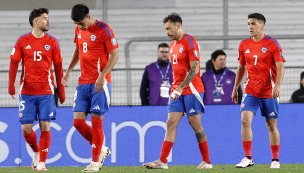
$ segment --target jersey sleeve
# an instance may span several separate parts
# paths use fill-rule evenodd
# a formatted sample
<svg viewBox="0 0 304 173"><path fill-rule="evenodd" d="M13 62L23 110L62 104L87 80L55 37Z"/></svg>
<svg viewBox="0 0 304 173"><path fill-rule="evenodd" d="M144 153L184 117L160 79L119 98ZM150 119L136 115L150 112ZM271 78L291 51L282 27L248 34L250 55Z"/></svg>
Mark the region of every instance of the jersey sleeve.
<svg viewBox="0 0 304 173"><path fill-rule="evenodd" d="M10 58L18 61L19 62L21 61L23 53L22 52L22 47L20 39L22 38L19 38L16 43L13 49L12 50L10 57Z"/></svg>
<svg viewBox="0 0 304 173"><path fill-rule="evenodd" d="M238 59L240 64L242 65L246 65L246 61L245 60L243 46L242 47L243 43L244 42L241 42L239 47L238 54Z"/></svg>
<svg viewBox="0 0 304 173"><path fill-rule="evenodd" d="M108 52L109 52L119 47L119 46L113 31L109 26L106 26L103 28L105 32L102 32L102 37L104 41L107 53Z"/></svg>
<svg viewBox="0 0 304 173"><path fill-rule="evenodd" d="M274 39L271 41L273 41L272 44L271 48L272 48L273 57L275 62L279 62L280 61L284 62L286 61L284 57L283 56L283 51L278 41Z"/></svg>
<svg viewBox="0 0 304 173"><path fill-rule="evenodd" d="M75 30L75 34L74 43L76 43L76 47L79 48L78 41L78 28L76 25Z"/></svg>
<svg viewBox="0 0 304 173"><path fill-rule="evenodd" d="M186 42L186 51L189 58L189 62L196 60L200 60L199 50L199 46L195 39L194 40L191 36L187 35L185 37L187 41Z"/></svg>
<svg viewBox="0 0 304 173"><path fill-rule="evenodd" d="M63 62L63 60L61 56L61 52L60 47L58 40L54 38L54 46L53 46L54 48L52 53L53 63L56 64L62 62Z"/></svg>

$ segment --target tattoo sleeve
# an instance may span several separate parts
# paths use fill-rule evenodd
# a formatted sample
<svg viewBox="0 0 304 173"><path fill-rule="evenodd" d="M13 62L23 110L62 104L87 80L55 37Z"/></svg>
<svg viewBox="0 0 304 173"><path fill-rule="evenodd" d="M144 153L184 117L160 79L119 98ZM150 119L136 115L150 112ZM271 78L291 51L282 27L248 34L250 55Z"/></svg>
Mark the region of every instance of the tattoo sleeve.
<svg viewBox="0 0 304 173"><path fill-rule="evenodd" d="M186 77L180 85L180 86L182 89L186 87L193 79L197 74L198 72L197 73L197 68L199 68L198 61L199 60L193 60L195 61L191 61L190 64L191 68Z"/></svg>
<svg viewBox="0 0 304 173"><path fill-rule="evenodd" d="M202 132L196 133L196 137L198 140L206 136L205 131L204 130L200 131Z"/></svg>

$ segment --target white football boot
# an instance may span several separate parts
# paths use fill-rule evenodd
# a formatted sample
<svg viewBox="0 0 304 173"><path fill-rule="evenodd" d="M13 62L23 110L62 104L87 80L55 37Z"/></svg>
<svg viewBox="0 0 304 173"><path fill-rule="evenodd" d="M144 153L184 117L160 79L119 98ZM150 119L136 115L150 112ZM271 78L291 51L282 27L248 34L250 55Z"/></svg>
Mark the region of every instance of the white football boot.
<svg viewBox="0 0 304 173"><path fill-rule="evenodd" d="M98 164L95 164L91 162L90 165L89 165L83 170L81 171L84 172L95 172L99 171L99 167ZM95 163L97 163L96 161Z"/></svg>
<svg viewBox="0 0 304 173"><path fill-rule="evenodd" d="M254 165L254 163L252 159L248 159L247 157L244 157L240 163L236 165L236 168L243 168L250 167Z"/></svg>
<svg viewBox="0 0 304 173"><path fill-rule="evenodd" d="M271 163L271 167L269 168L280 168L280 163L278 161L274 161Z"/></svg>
<svg viewBox="0 0 304 173"><path fill-rule="evenodd" d="M45 163L43 162L39 162L37 166L37 171L47 171L46 166L45 168Z"/></svg>
<svg viewBox="0 0 304 173"><path fill-rule="evenodd" d="M164 163L159 159L153 162L143 163L143 167L144 166L148 169L168 169L168 167L167 163Z"/></svg>
<svg viewBox="0 0 304 173"><path fill-rule="evenodd" d="M32 165L31 166L33 170L37 170L37 166L39 162L39 152L33 152L33 156Z"/></svg>
<svg viewBox="0 0 304 173"><path fill-rule="evenodd" d="M212 164L210 163L209 165L207 162L203 161L202 162L196 169L211 169L212 168Z"/></svg>
<svg viewBox="0 0 304 173"><path fill-rule="evenodd" d="M101 153L99 157L99 162L98 165L100 170L101 168L104 164L104 161L107 156L110 156L108 155L112 153L111 152L109 148L105 146L103 146L102 149Z"/></svg>

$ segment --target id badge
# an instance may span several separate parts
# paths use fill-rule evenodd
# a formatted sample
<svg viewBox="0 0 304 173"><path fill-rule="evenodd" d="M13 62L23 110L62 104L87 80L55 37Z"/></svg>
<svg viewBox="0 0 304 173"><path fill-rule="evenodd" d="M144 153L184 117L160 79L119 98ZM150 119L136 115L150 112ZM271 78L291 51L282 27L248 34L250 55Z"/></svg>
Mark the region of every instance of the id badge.
<svg viewBox="0 0 304 173"><path fill-rule="evenodd" d="M169 96L170 84L168 80L163 80L161 85L160 88L160 96L164 98L169 98Z"/></svg>
<svg viewBox="0 0 304 173"><path fill-rule="evenodd" d="M160 89L160 96L164 98L169 98L169 87L163 86L161 86Z"/></svg>
<svg viewBox="0 0 304 173"><path fill-rule="evenodd" d="M213 90L213 98L214 102L221 102L222 101L221 98L221 94L219 90Z"/></svg>

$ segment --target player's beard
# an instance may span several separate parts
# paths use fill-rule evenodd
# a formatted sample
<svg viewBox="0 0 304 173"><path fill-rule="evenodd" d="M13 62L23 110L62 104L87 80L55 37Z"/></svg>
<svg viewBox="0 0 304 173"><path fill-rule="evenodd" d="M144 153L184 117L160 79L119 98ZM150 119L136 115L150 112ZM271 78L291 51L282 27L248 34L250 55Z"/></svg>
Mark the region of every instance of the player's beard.
<svg viewBox="0 0 304 173"><path fill-rule="evenodd" d="M47 32L49 29L49 27L45 26L43 27L38 28L40 29L44 32Z"/></svg>

